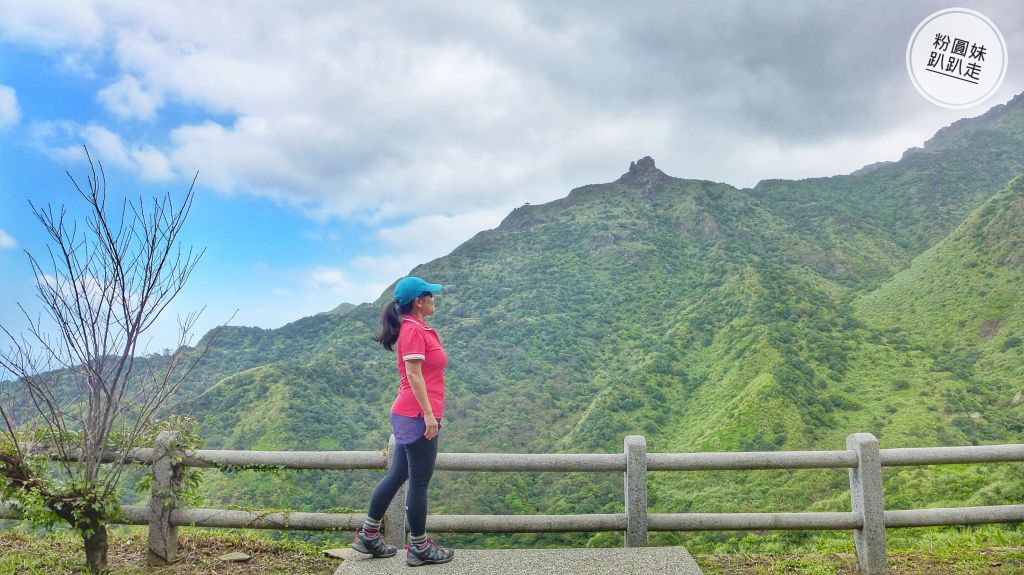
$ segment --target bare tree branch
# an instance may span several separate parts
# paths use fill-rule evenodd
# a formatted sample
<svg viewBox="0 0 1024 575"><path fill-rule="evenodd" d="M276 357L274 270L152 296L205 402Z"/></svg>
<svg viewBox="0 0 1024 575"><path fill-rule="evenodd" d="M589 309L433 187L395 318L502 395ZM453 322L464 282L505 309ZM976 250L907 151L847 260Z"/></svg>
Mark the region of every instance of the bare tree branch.
<svg viewBox="0 0 1024 575"><path fill-rule="evenodd" d="M173 397L211 347L218 330L198 350L188 347L201 311L179 318L178 346L170 355L140 359L138 343L182 290L206 250L181 249L178 239L193 205L197 173L180 204L169 194L151 200L121 201L119 206L108 210L107 179L101 163L94 161L86 148L89 170L84 187L70 173L66 174L89 210L81 226L69 217L66 207L38 206L30 202L31 211L50 237L46 265L28 252L29 263L36 280L36 294L44 313L34 320L22 306L22 310L29 323L28 334L16 337L0 324L11 345L0 353L0 367L13 376L0 409L5 434L13 443L13 453L4 453L0 472L17 476L18 484L60 497L64 496L30 475L32 469L24 464L32 425L44 430L49 449L65 460L76 453L77 464L63 463L61 471L89 502L114 500L127 456L163 414ZM87 526L73 525L81 529L93 529L102 518L93 514ZM35 418L21 422L19 416L29 405ZM24 405L10 399L12 389L20 390ZM114 464L101 468L101 459L114 455Z"/></svg>

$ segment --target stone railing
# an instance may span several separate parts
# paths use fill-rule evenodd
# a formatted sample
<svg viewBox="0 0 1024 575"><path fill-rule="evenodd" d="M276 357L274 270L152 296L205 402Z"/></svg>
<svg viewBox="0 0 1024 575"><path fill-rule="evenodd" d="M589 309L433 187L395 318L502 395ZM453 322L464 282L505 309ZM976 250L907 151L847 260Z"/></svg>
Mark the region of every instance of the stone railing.
<svg viewBox="0 0 1024 575"><path fill-rule="evenodd" d="M625 531L625 546L647 546L648 531L755 530L852 530L859 564L863 575L887 574L886 528L1024 522L1024 505L898 510L884 510L881 468L887 466L1012 462L1024 461L1024 445L881 449L873 434L859 433L848 436L845 451L734 452L714 453L648 453L644 436L626 436L622 454L549 454L439 453L435 469L446 471L537 472L624 472L624 513L571 515L429 515L426 528L435 532L497 533ZM174 436L162 433L155 447L133 450L130 461L153 466L153 482L149 506L124 506L124 524L149 525L149 559L155 565L177 560L177 526L296 530L353 530L362 525L364 514L307 513L174 508L173 491L182 467L271 466L277 468L326 470L387 469L396 450L393 436L387 451L280 452L199 450L176 454L170 451ZM750 513L648 513L647 471L802 469L810 468L848 468L851 491L851 512ZM403 487L386 513L384 535L388 542L401 547L406 537ZM0 503L0 518L19 518L16 507Z"/></svg>

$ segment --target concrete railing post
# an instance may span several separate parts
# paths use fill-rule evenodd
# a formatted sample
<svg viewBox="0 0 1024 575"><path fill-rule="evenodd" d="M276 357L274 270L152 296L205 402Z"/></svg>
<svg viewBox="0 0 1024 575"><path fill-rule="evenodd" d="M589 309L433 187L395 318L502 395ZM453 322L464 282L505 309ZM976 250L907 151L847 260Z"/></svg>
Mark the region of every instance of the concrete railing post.
<svg viewBox="0 0 1024 575"><path fill-rule="evenodd" d="M854 540L858 562L862 575L887 575L886 531L884 521L884 504L881 471L881 459L878 440L874 435L867 433L856 433L847 437L847 449L855 451L858 457L858 466L849 470L852 506L852 511L863 518L863 527L854 531Z"/></svg>
<svg viewBox="0 0 1024 575"><path fill-rule="evenodd" d="M182 467L173 462L175 454L172 450L172 444L178 437L178 432L160 432L156 440L152 468L153 475L149 505L148 544L147 561L149 565L160 566L172 564L178 560L177 527L171 524L170 516L176 504L175 491L181 480Z"/></svg>
<svg viewBox="0 0 1024 575"><path fill-rule="evenodd" d="M624 448L626 463L626 470L624 477L625 508L627 519L627 528L625 538L625 547L646 547L648 543L648 511L647 488L647 452L646 441L643 436L632 435L625 437Z"/></svg>
<svg viewBox="0 0 1024 575"><path fill-rule="evenodd" d="M405 482L396 494L386 512L384 522L384 539L387 544L395 546L401 550L406 540L406 503L408 482ZM389 442L387 459L389 472L394 463L397 445L395 436L391 435Z"/></svg>

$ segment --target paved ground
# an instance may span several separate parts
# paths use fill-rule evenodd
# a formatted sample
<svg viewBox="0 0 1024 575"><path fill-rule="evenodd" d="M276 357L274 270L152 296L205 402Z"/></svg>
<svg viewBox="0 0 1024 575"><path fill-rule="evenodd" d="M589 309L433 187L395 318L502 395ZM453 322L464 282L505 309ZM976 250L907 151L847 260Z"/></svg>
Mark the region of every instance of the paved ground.
<svg viewBox="0 0 1024 575"><path fill-rule="evenodd" d="M401 551L391 559L374 559L351 550L334 575L384 575L396 573L417 573L425 575L528 575L549 574L572 575L701 575L702 571L687 551L681 547L650 547L644 548L590 549L486 550L456 550L454 559L448 564L410 567L405 564L405 552Z"/></svg>

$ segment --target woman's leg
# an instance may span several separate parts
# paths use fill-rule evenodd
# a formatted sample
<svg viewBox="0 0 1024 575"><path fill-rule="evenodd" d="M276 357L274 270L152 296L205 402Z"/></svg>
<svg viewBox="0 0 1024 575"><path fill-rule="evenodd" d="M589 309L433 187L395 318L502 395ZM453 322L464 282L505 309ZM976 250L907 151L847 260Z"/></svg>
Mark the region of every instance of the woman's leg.
<svg viewBox="0 0 1024 575"><path fill-rule="evenodd" d="M427 511L427 488L433 473L439 442L439 435L429 442L423 437L408 446L409 462L409 492L407 502L408 512L407 512L411 541L406 558L407 565L416 566L432 563L444 563L453 559L454 550L439 546L431 540L427 539L425 527Z"/></svg>
<svg viewBox="0 0 1024 575"><path fill-rule="evenodd" d="M362 553L369 554L375 557L391 557L396 554L397 548L384 542L380 535L381 522L389 505L397 492L408 477L408 463L406 453L403 445L399 445L394 455L393 464L386 475L377 485L371 498L369 512L362 529L358 530L352 544L352 548Z"/></svg>
<svg viewBox="0 0 1024 575"><path fill-rule="evenodd" d="M393 463L386 476L380 481L375 489L371 498L368 515L369 522L376 522L378 526L395 495L409 477L409 459L406 445L398 444L396 448Z"/></svg>
<svg viewBox="0 0 1024 575"><path fill-rule="evenodd" d="M408 467L409 487L407 499L407 515L410 534L414 537L425 535L425 527L427 512L427 489L433 473L438 451L439 436L435 436L431 441L422 437L415 442L405 446L408 460Z"/></svg>

